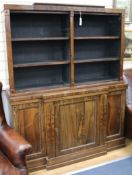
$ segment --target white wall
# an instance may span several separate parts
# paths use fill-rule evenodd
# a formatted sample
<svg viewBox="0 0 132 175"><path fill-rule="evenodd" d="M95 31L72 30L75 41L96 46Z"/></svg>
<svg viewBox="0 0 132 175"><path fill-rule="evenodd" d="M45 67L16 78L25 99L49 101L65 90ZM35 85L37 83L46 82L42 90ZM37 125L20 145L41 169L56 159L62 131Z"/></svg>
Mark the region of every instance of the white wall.
<svg viewBox="0 0 132 175"><path fill-rule="evenodd" d="M6 4L33 4L34 2L51 3L71 4L92 5L99 5L108 7L112 7L112 5L113 1L111 0L76 0L0 0L0 81L2 81L4 90L9 89L9 77L8 73L7 56L6 42L5 31L4 14L4 10L3 5ZM8 121L9 124L10 122L10 111L9 104L6 98L5 92L3 92L3 96L4 108L6 112L6 117Z"/></svg>

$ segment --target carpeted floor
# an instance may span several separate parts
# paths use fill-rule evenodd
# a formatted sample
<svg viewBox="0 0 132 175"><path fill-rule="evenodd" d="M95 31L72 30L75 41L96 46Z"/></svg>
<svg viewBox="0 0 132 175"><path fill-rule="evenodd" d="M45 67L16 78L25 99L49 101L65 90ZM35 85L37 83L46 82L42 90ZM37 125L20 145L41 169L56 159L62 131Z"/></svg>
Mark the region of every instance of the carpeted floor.
<svg viewBox="0 0 132 175"><path fill-rule="evenodd" d="M96 166L97 167L86 168L79 171L73 172L66 174L67 175L132 175L132 156L128 156L130 157L123 158L115 161L108 162L104 164Z"/></svg>

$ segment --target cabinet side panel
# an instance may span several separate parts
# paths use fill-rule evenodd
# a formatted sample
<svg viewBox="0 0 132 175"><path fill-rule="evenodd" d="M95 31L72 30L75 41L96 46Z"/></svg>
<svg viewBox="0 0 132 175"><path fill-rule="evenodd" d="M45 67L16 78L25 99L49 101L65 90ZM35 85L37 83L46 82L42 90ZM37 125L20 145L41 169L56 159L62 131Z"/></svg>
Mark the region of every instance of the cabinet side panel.
<svg viewBox="0 0 132 175"><path fill-rule="evenodd" d="M19 132L32 144L33 148L33 153L38 152L36 151L40 150L40 146L36 140L36 137L38 141L40 137L39 134L39 132L38 127L39 129L38 116L37 118L38 114L38 109L36 108L31 108L29 109L25 109L18 112L19 114L19 123L21 123L21 125L19 125Z"/></svg>
<svg viewBox="0 0 132 175"><path fill-rule="evenodd" d="M45 149L45 147L42 151L42 138L43 132L42 134L41 117L41 109L38 103L24 103L26 104L22 103L24 104L19 104L15 106L13 106L14 124L14 128L27 140L31 143L32 147L32 152L29 156L29 160L30 159L41 157L45 154L43 150Z"/></svg>

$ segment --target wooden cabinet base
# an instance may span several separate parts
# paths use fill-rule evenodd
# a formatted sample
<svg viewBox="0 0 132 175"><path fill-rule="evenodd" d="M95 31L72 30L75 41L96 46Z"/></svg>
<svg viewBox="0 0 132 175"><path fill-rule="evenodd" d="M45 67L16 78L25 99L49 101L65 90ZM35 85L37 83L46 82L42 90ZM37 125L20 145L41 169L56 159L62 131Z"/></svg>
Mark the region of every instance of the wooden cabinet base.
<svg viewBox="0 0 132 175"><path fill-rule="evenodd" d="M80 88L72 90L68 90L55 92L57 91L42 92L34 95L30 94L21 95L17 96L13 96L10 98L12 107L14 128L22 135L28 140L29 140L33 147L33 152L27 158L28 167L30 172L33 171L39 170L44 168L51 169L62 166L81 161L102 155L107 153L107 151L119 148L125 146L124 129L125 96L126 85L121 82L110 85Z"/></svg>

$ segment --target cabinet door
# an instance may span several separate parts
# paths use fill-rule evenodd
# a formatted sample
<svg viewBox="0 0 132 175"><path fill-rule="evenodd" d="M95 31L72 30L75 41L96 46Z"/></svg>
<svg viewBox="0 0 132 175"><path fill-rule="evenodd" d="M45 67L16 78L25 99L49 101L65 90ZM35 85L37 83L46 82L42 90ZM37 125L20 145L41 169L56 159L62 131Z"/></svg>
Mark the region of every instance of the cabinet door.
<svg viewBox="0 0 132 175"><path fill-rule="evenodd" d="M124 119L125 103L125 91L117 91L109 93L108 98L108 110L107 127L107 140L110 140L115 139L121 137L123 137L124 125Z"/></svg>
<svg viewBox="0 0 132 175"><path fill-rule="evenodd" d="M102 124L103 120L103 102L101 97L99 96L94 96L92 97L85 97L75 98L64 100L57 101L53 103L49 103L45 104L45 117L48 123L46 125L47 129L48 151L48 155L49 157L53 156L57 156L73 152L79 150L94 147L103 144L102 138L103 129L101 129Z"/></svg>
<svg viewBox="0 0 132 175"><path fill-rule="evenodd" d="M41 115L42 115L42 106L40 102L36 102L32 101L33 102L28 102L24 101L24 102L17 103L17 104L12 106L13 108L13 114L14 128L27 140L31 143L33 149L32 152L33 153L28 156L28 159L32 159L36 158L41 157L45 154L44 143L45 143L44 140L43 134L44 136L43 129L43 123ZM43 143L43 147L42 145Z"/></svg>

